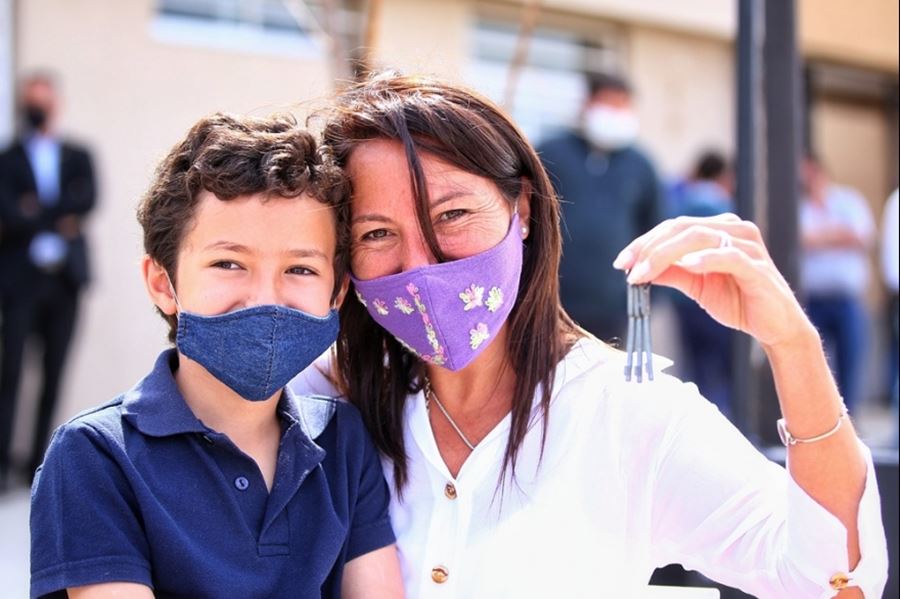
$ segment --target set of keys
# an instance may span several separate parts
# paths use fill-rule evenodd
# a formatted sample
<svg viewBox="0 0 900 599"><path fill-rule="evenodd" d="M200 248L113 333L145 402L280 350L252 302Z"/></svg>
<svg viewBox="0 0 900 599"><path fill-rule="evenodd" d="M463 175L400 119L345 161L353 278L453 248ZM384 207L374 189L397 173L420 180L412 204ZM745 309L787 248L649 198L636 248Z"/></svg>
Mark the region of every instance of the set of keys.
<svg viewBox="0 0 900 599"><path fill-rule="evenodd" d="M653 381L652 348L650 322L650 283L645 284L633 285L627 285L627 304L628 318L626 348L626 363L624 369L625 378L629 383L633 379L640 384L646 376L647 381Z"/></svg>

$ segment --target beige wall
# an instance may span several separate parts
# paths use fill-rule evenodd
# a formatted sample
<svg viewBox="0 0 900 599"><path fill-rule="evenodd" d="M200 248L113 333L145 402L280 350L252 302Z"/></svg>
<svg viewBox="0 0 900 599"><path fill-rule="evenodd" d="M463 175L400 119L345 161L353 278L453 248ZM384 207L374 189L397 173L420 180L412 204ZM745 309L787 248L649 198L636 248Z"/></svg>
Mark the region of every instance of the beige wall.
<svg viewBox="0 0 900 599"><path fill-rule="evenodd" d="M92 146L100 177L100 201L87 226L91 244L95 281L86 295L58 414L59 419L110 398L131 386L149 369L157 353L165 346L164 328L146 296L138 269L141 252L140 232L134 217L137 201L147 186L157 159L183 135L192 122L215 109L262 114L327 93L330 83L323 59L291 58L192 48L154 41L150 33L152 0L29 0L19 3L19 69L50 66L60 74L64 88L63 129ZM19 445L27 432L19 425ZM20 423L27 422L27 411L22 410Z"/></svg>
<svg viewBox="0 0 900 599"><path fill-rule="evenodd" d="M900 33L900 4L895 0L798 0L799 38L805 56L809 58L828 59L848 64L867 67L894 73L898 73L898 37Z"/></svg>
<svg viewBox="0 0 900 599"><path fill-rule="evenodd" d="M462 78L470 50L470 32L474 11L472 3L461 0L389 0L383 3L383 12L377 40L376 61L382 67L398 68L406 72L427 72L458 80Z"/></svg>
<svg viewBox="0 0 900 599"><path fill-rule="evenodd" d="M661 171L668 174L680 174L689 168L700 151L711 148L732 154L735 130L734 113L734 59L730 42L679 34L648 28L632 28L629 32L629 72L637 92L637 102L642 131L641 140L651 152Z"/></svg>

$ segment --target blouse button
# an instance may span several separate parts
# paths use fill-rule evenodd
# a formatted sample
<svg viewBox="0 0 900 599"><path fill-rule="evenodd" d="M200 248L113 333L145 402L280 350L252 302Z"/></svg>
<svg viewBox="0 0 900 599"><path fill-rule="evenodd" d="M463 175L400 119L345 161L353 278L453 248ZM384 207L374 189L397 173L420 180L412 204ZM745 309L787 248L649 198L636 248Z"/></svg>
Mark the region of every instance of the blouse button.
<svg viewBox="0 0 900 599"><path fill-rule="evenodd" d="M841 590L847 588L851 579L847 574L839 572L835 574L830 578L829 583L833 590Z"/></svg>
<svg viewBox="0 0 900 599"><path fill-rule="evenodd" d="M448 570L443 566L435 566L431 572L431 576L433 581L438 584L442 584L448 580L449 574Z"/></svg>
<svg viewBox="0 0 900 599"><path fill-rule="evenodd" d="M243 491L247 490L249 487L249 482L247 478L243 476L239 476L234 479L234 485L238 490Z"/></svg>
<svg viewBox="0 0 900 599"><path fill-rule="evenodd" d="M448 482L445 486L444 491L445 496L449 499L453 500L457 498L457 491L454 485Z"/></svg>

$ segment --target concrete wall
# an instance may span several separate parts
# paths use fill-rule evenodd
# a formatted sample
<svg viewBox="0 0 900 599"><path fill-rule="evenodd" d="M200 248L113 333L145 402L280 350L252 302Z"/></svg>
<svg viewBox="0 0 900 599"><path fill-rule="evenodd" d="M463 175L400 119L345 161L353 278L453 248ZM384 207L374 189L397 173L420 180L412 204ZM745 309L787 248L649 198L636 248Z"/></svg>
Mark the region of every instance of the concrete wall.
<svg viewBox="0 0 900 599"><path fill-rule="evenodd" d="M806 58L827 59L842 63L898 73L898 37L900 33L900 4L895 0L798 0L799 31L798 36Z"/></svg>
<svg viewBox="0 0 900 599"><path fill-rule="evenodd" d="M680 34L646 27L634 27L629 30L628 69L637 92L637 106L641 121L642 141L652 154L660 170L668 174L683 173L690 167L700 151L710 147L732 155L735 135L734 60L731 45L728 41Z"/></svg>

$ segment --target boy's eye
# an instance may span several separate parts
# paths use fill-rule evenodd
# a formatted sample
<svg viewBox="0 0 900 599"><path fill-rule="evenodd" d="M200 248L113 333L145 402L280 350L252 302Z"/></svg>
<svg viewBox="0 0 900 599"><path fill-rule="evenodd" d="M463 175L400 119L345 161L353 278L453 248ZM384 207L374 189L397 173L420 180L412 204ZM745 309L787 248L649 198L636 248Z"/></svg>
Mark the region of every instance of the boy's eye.
<svg viewBox="0 0 900 599"><path fill-rule="evenodd" d="M242 268L238 263L231 261L224 260L222 261L218 261L212 264L213 267L222 269L227 270L238 270Z"/></svg>

